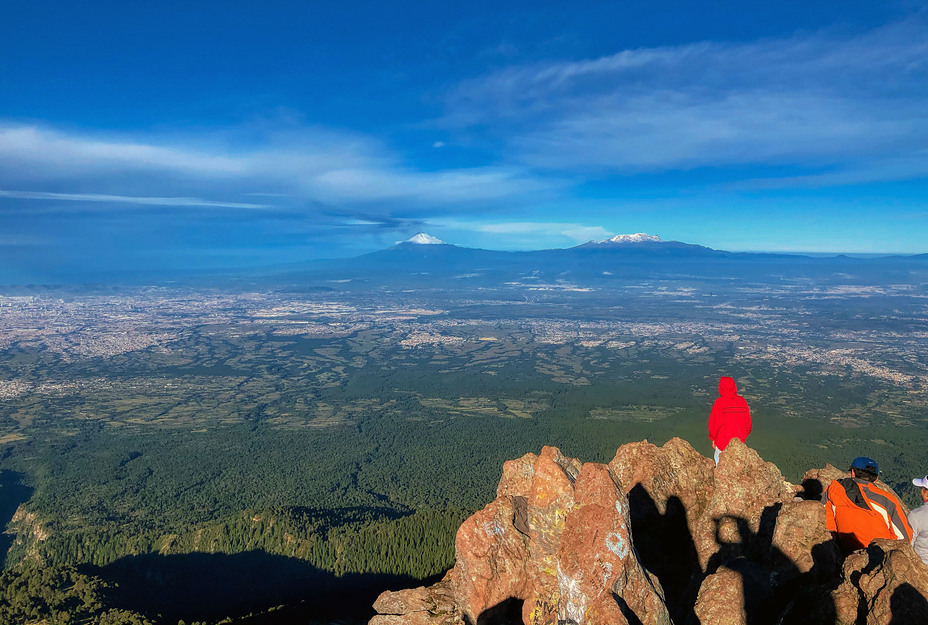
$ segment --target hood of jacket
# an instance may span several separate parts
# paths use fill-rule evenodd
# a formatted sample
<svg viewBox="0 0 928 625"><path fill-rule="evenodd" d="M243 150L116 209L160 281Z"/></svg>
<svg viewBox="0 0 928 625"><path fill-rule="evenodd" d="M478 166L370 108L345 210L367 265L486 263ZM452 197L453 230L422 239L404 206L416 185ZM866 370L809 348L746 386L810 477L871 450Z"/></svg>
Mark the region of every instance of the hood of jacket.
<svg viewBox="0 0 928 625"><path fill-rule="evenodd" d="M719 394L722 396L737 395L737 387L735 381L732 377L724 376L720 378L718 388Z"/></svg>

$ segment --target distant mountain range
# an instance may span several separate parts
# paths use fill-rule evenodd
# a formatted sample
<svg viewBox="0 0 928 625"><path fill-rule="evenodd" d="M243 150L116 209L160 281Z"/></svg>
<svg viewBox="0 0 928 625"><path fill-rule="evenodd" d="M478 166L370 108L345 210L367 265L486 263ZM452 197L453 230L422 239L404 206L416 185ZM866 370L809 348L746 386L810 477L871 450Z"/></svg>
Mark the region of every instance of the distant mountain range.
<svg viewBox="0 0 928 625"><path fill-rule="evenodd" d="M642 254L664 255L684 252L688 255L710 255L729 254L725 252L720 252L707 247L674 241L662 241L659 236L642 233L618 235L601 241L592 241L570 248L515 252L503 252L461 247L447 243L424 232L420 232L388 249L365 255L367 257L389 253L406 252L417 249L422 245L437 246L435 250L441 249L446 253L454 253L449 249L464 250L477 254L506 254L513 258L521 255L558 254L569 254L574 251L603 251Z"/></svg>
<svg viewBox="0 0 928 625"><path fill-rule="evenodd" d="M658 279L682 281L693 280L730 281L737 280L765 284L812 280L817 283L876 284L899 280L928 283L928 255L880 257L867 259L844 256L818 257L797 254L730 252L678 241L663 241L658 236L642 233L620 235L600 241L591 241L571 248L530 251L498 251L463 247L447 243L423 231L386 249L351 258L318 262L288 276L295 280L317 280L324 277L327 284L335 284L339 288L353 288L361 285L455 287L531 286L541 284L604 287L615 283Z"/></svg>
<svg viewBox="0 0 928 625"><path fill-rule="evenodd" d="M863 258L843 256L815 257L799 254L731 252L678 241L662 241L658 236L642 233L618 235L601 241L590 241L570 248L529 251L498 251L452 245L422 231L386 249L350 258L311 261L304 263L247 270L221 270L163 274L137 272L83 279L84 289L124 285L160 284L252 288L281 288L301 290L354 290L372 288L564 288L572 286L596 288L654 280L725 282L742 281L753 284L788 284L803 281L819 284L851 284L874 285L896 283L928 285L928 254ZM48 287L22 286L27 292ZM18 292L15 287L5 287L5 292Z"/></svg>
<svg viewBox="0 0 928 625"><path fill-rule="evenodd" d="M364 257L414 250L423 245L438 245L434 250L443 249L445 253L453 253L449 249L464 250L477 254L505 254L513 258L526 255L566 256L579 252L584 253L593 251L600 252L656 256L729 256L735 253L716 250L704 246L674 241L664 241L658 236L644 233L622 234L600 241L593 240L573 247L531 251L505 252L460 247L442 241L424 232L420 232L388 249L365 255ZM796 257L801 255L759 254L765 257Z"/></svg>

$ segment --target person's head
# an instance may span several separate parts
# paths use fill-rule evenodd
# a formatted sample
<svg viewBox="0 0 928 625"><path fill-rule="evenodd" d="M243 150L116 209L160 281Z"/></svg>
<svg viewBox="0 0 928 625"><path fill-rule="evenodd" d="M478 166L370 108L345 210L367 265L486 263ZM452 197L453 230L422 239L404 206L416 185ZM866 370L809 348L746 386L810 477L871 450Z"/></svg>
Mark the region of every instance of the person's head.
<svg viewBox="0 0 928 625"><path fill-rule="evenodd" d="M737 393L737 386L734 379L729 376L722 376L719 380L718 388L719 394L723 396L728 395L733 395Z"/></svg>
<svg viewBox="0 0 928 625"><path fill-rule="evenodd" d="M867 457L857 457L852 461L850 468L850 472L853 477L867 480L872 482L876 480L879 474L878 463L874 460Z"/></svg>
<svg viewBox="0 0 928 625"><path fill-rule="evenodd" d="M921 496L923 502L928 502L928 476L921 478L916 478L911 481L915 486L919 487Z"/></svg>

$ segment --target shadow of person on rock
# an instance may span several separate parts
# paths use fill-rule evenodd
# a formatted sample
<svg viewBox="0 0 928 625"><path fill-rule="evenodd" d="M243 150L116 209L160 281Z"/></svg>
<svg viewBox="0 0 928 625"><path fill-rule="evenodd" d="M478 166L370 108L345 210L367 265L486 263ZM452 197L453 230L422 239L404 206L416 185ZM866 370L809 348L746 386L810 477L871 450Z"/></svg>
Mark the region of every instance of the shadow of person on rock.
<svg viewBox="0 0 928 625"><path fill-rule="evenodd" d="M667 606L674 623L694 622L695 616L693 610L699 588L705 576L699 561L698 553L687 520L685 506L677 496L670 496L665 503L665 511L662 515L655 501L640 483L628 492L631 525L636 550L643 566L658 578L664 591Z"/></svg>
<svg viewBox="0 0 928 625"><path fill-rule="evenodd" d="M746 625L766 625L771 622L784 625L831 624L835 621L835 607L830 593L837 585L841 562L836 547L831 541L814 546L811 551L813 564L804 574L792 559L773 543L781 504L770 505L762 511L756 533L745 518L729 515L715 519L717 550L710 558L704 571L700 565L699 556L681 499L675 496L667 497L663 514L654 499L640 483L628 492L631 525L636 550L643 566L660 581L673 623L689 625L701 625L695 609L699 591L706 577L725 567L737 572L743 580ZM809 496L816 499L814 485L810 483Z"/></svg>
<svg viewBox="0 0 928 625"><path fill-rule="evenodd" d="M764 542L761 529L755 534L750 528L747 520L740 517L726 515L715 520L715 539L720 548L709 560L706 571L707 576L716 573L723 567L733 571L740 575L742 582L746 625L764 625L775 622L776 607L774 597L774 576L769 574L763 562Z"/></svg>
<svg viewBox="0 0 928 625"><path fill-rule="evenodd" d="M826 499L826 495L824 487L821 481L815 478L806 478L801 484L803 490L798 493L798 495L801 499L806 500L818 501L824 504Z"/></svg>
<svg viewBox="0 0 928 625"><path fill-rule="evenodd" d="M908 583L898 585L890 600L891 618L888 625L920 625L928 623L928 601L918 590Z"/></svg>
<svg viewBox="0 0 928 625"><path fill-rule="evenodd" d="M524 602L516 598L509 598L490 608L483 611L477 618L476 625L522 625L522 617L521 615Z"/></svg>
<svg viewBox="0 0 928 625"><path fill-rule="evenodd" d="M715 535L719 548L707 564L706 575L712 575L722 567L737 572L742 577L746 625L792 625L835 622L835 607L830 593L837 581L835 574L837 559L833 556L834 545L822 544L812 549L813 567L804 574L789 556L773 544L777 518L782 505L778 504L766 507L762 512L757 532L752 531L747 519L727 514L715 519L716 529Z"/></svg>

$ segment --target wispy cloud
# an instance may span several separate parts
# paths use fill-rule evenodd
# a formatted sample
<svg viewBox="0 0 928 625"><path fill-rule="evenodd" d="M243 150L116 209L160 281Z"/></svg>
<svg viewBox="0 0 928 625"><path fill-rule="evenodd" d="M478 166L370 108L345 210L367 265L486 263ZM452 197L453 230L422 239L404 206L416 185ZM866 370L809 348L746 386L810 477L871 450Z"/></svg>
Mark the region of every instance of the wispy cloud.
<svg viewBox="0 0 928 625"><path fill-rule="evenodd" d="M450 229L477 232L488 234L522 237L560 237L577 242L583 242L593 239L602 239L610 237L612 233L602 227L568 222L533 222L529 221L489 223L441 220L435 220L432 224Z"/></svg>
<svg viewBox="0 0 928 625"><path fill-rule="evenodd" d="M910 152L905 157L876 159L858 164L853 163L825 171L793 176L754 178L723 185L726 190L760 191L787 187L812 189L863 183L928 178L928 151Z"/></svg>
<svg viewBox="0 0 928 625"><path fill-rule="evenodd" d="M176 197L148 197L96 194L87 194L39 192L0 190L0 197L6 197L20 199L116 203L161 206L196 207L210 207L256 209L266 208L268 205L214 201L196 198Z"/></svg>
<svg viewBox="0 0 928 625"><path fill-rule="evenodd" d="M485 126L502 136L518 162L554 171L610 171L626 173L751 165L791 165L835 170L836 175L819 182L833 184L924 176L924 168L885 168L887 158L912 156L928 143L928 41L925 21L920 17L852 37L820 32L784 39L745 43L704 42L678 46L628 50L596 59L513 67L460 85L449 99L449 112L444 122L450 126Z"/></svg>
<svg viewBox="0 0 928 625"><path fill-rule="evenodd" d="M188 205L250 208L259 206L235 201L231 197L260 195L292 201L342 204L404 202L411 208L424 205L447 205L523 198L558 187L554 182L534 177L522 166L500 165L433 171L418 170L372 138L317 129L298 128L268 135L244 149L235 144L233 130L224 135L142 140L138 138L88 136L39 126L0 124L0 184L6 187L29 188L34 193L60 194L57 198L32 196L28 199L81 199L91 201L181 205L167 192L181 190ZM196 198L223 196L221 200L196 200Z"/></svg>

